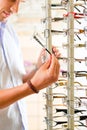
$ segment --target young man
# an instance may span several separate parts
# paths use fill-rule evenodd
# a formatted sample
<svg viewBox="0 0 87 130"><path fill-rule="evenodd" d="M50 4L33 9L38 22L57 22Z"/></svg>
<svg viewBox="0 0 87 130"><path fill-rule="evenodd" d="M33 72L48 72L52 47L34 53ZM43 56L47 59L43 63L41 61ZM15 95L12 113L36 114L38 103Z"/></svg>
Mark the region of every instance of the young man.
<svg viewBox="0 0 87 130"><path fill-rule="evenodd" d="M18 11L18 9L19 3L22 1L18 0L0 0L0 130L27 130L27 126L26 121L24 106L25 106L22 98L35 93L36 93L40 92L38 91L45 88L57 80L58 78L60 66L58 61L57 58L55 58L59 56L59 52L57 51L55 47L53 47L53 50L56 56L56 57L54 56L53 53L45 63L41 65L39 61L38 64L38 68L37 72L35 69L31 74L26 74L25 71L20 53L21 52L19 46L18 42L17 37L12 27L8 24L7 19L11 14L19 12Z"/></svg>

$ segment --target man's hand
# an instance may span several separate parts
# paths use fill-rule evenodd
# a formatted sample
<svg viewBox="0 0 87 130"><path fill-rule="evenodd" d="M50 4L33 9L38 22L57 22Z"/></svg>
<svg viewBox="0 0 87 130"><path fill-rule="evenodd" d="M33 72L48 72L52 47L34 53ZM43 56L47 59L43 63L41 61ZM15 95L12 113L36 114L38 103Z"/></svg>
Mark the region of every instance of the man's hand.
<svg viewBox="0 0 87 130"><path fill-rule="evenodd" d="M39 67L43 64L42 60L44 60L45 62L46 57L46 53L47 53L45 49L42 49L42 50L39 56L37 63L37 68L41 68ZM52 52L55 56L56 58L60 57L61 54L60 53L58 49L54 46L52 46Z"/></svg>
<svg viewBox="0 0 87 130"><path fill-rule="evenodd" d="M37 71L31 80L32 84L34 85L37 90L41 90L41 89L45 88L58 80L58 78L60 70L60 65L58 59L52 54L47 61L43 64L42 65Z"/></svg>

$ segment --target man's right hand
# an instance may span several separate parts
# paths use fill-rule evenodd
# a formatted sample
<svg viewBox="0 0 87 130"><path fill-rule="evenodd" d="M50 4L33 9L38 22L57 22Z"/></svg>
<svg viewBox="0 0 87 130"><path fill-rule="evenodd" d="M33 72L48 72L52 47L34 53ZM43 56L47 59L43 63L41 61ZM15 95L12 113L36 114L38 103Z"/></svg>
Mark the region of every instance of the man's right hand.
<svg viewBox="0 0 87 130"><path fill-rule="evenodd" d="M42 65L37 71L31 80L31 83L35 86L37 90L41 90L41 89L45 88L58 80L59 73L60 69L60 65L58 59L52 54L48 60L43 64Z"/></svg>

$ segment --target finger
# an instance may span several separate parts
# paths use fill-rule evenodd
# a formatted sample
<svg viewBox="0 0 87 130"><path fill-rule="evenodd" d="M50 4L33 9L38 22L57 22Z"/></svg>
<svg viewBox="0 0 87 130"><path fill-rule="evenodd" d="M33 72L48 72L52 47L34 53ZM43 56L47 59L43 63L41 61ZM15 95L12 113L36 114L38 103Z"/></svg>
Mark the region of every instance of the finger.
<svg viewBox="0 0 87 130"><path fill-rule="evenodd" d="M52 52L55 53L57 51L56 47L53 46L52 48Z"/></svg>
<svg viewBox="0 0 87 130"><path fill-rule="evenodd" d="M58 61L55 57L55 72L57 76L59 72L59 70L58 72L59 68Z"/></svg>
<svg viewBox="0 0 87 130"><path fill-rule="evenodd" d="M58 80L60 69L60 64L58 60L57 61L57 69L56 67L57 75L57 80Z"/></svg>
<svg viewBox="0 0 87 130"><path fill-rule="evenodd" d="M52 54L51 64L50 69L55 70L56 62L57 58L56 60L56 57Z"/></svg>
<svg viewBox="0 0 87 130"><path fill-rule="evenodd" d="M49 58L41 67L41 69L45 69L44 70L49 68L51 62L51 58Z"/></svg>
<svg viewBox="0 0 87 130"><path fill-rule="evenodd" d="M42 65L46 60L46 55L42 55L41 58Z"/></svg>
<svg viewBox="0 0 87 130"><path fill-rule="evenodd" d="M56 57L57 58L61 56L61 53L57 52L54 53L54 54Z"/></svg>
<svg viewBox="0 0 87 130"><path fill-rule="evenodd" d="M53 47L52 52L53 50L53 53L57 58L61 56L61 53L59 51L56 47Z"/></svg>
<svg viewBox="0 0 87 130"><path fill-rule="evenodd" d="M58 77L60 66L60 65L57 59L54 55L52 55L52 59L50 69L52 70L52 74L53 74Z"/></svg>

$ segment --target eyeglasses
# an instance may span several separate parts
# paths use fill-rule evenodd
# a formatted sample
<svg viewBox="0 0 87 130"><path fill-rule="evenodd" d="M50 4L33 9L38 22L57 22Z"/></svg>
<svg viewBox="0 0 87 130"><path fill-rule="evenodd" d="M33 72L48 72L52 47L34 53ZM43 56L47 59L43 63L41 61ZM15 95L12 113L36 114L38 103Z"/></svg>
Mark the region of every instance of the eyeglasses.
<svg viewBox="0 0 87 130"><path fill-rule="evenodd" d="M50 126L55 127L59 125L64 125L62 126L66 125L67 127L67 121L59 121L51 120L46 117L45 118L46 123ZM85 126L83 122L82 124L82 122L78 120L79 121L75 121L75 124L77 122L81 124L79 125L80 124L73 126L75 127L76 126L82 126L87 127L86 124ZM87 115L86 117L86 119L84 115L82 119L80 115L79 119L80 117L80 120L84 120L87 119Z"/></svg>
<svg viewBox="0 0 87 130"><path fill-rule="evenodd" d="M53 106L53 114L56 117L55 114L59 113L59 115L57 115L57 117L61 117L61 116L64 116L68 114L68 111L67 108L64 107L64 108L60 108L59 106ZM87 109L84 109L84 108L83 109L74 109L74 114L78 114L78 113L84 114L84 112L87 112ZM45 105L45 109L47 109L50 108L51 106L47 106L47 105ZM62 113L63 113L63 114ZM61 114L62 114L62 115Z"/></svg>
<svg viewBox="0 0 87 130"><path fill-rule="evenodd" d="M53 7L55 7L66 6L69 1L70 0L60 0L62 1L58 4L59 3L53 4L50 5ZM76 4L75 2L74 7L81 6L84 8L86 7L84 6L83 5L82 3L77 3L77 1L80 1L85 2L85 5L87 0L76 0Z"/></svg>
<svg viewBox="0 0 87 130"><path fill-rule="evenodd" d="M81 62L85 62L85 65L87 65L87 57L83 58L85 59L81 59L77 58L79 59L75 58L74 57L74 61L81 63ZM66 62L70 60L70 58L63 57L59 57L58 59Z"/></svg>
<svg viewBox="0 0 87 130"><path fill-rule="evenodd" d="M84 9L84 13L82 13L70 12L66 14L63 15L65 19L66 18L70 15L68 14L73 14L74 18L76 19L85 18L83 17L87 16L86 12L85 11Z"/></svg>
<svg viewBox="0 0 87 130"><path fill-rule="evenodd" d="M82 106L86 106L87 108L87 103L82 101L82 99L85 99L87 97L74 97L74 100L68 100L68 98L66 94L62 93L54 93L51 95L47 95L49 94L44 93L44 97L49 100L50 96L52 97L53 105L56 106L66 106L66 108L69 104L70 105L69 102L73 102L74 104L74 108L71 107L73 106L69 106L73 109L76 108L78 108ZM59 101L59 105L58 103ZM56 103L57 103L57 104L56 105ZM60 105L60 103L61 103L61 104Z"/></svg>
<svg viewBox="0 0 87 130"><path fill-rule="evenodd" d="M84 12L82 13L71 12L73 15L75 20L80 24L82 23L77 20L78 19L82 19L82 18L86 19L87 15L87 9L84 9ZM66 14L63 14L63 17L57 17L51 18L49 19L53 22L66 21L68 16L69 16L70 12ZM44 23L46 22L46 18L45 18L40 21Z"/></svg>
<svg viewBox="0 0 87 130"><path fill-rule="evenodd" d="M63 112L64 114L65 116L68 112L67 109L62 109L56 108L56 112L54 113ZM87 111L87 110L84 110L74 109L74 113L76 114L79 113L83 114L82 113Z"/></svg>
<svg viewBox="0 0 87 130"><path fill-rule="evenodd" d="M51 30L52 33L57 34L62 34L66 36L68 34L72 33L72 30L71 29L67 29L62 31L58 30ZM85 29L76 29L75 27L74 31L74 34L80 34L84 33L85 37L87 34L87 26L85 27L83 28Z"/></svg>
<svg viewBox="0 0 87 130"><path fill-rule="evenodd" d="M74 100L68 100L68 98L66 94L62 93L53 93L53 104L55 104L55 106L59 99L59 103L62 102L60 103L64 105L61 106L65 106L70 105L69 102L73 102L74 104L74 108L78 108L82 106L86 106L87 109L87 102L86 104L87 98L85 97L74 97ZM83 101L83 99L86 99L86 101ZM59 104L56 105L58 106L61 104L57 105ZM71 107L73 110L72 106ZM56 95L55 96L55 94L56 94ZM48 95L48 97L49 97L49 96ZM61 99L61 100L60 101L60 99Z"/></svg>
<svg viewBox="0 0 87 130"><path fill-rule="evenodd" d="M85 43L73 43L75 44L71 46L74 48L82 48L87 49L87 41L83 42ZM62 45L56 45L55 47L59 49L60 48L67 49L69 46L69 44L65 43L60 44Z"/></svg>
<svg viewBox="0 0 87 130"><path fill-rule="evenodd" d="M43 48L45 48L48 53L51 54L51 53L41 42L35 34L33 37ZM80 63L83 61L84 61L86 65L87 63L87 57L84 58L86 59L78 59L74 58L74 60ZM58 60L68 61L69 59L70 58L63 57L59 57Z"/></svg>
<svg viewBox="0 0 87 130"><path fill-rule="evenodd" d="M80 121L76 121L74 124L74 128L78 129L76 130L81 130L81 127L85 127L86 128L87 127L84 123ZM67 129L65 130L67 130L68 126L67 124L62 124L62 127L65 128Z"/></svg>
<svg viewBox="0 0 87 130"><path fill-rule="evenodd" d="M54 127L58 125L60 125L68 122L66 121L58 121L50 120L46 117L45 116L46 123L50 126Z"/></svg>
<svg viewBox="0 0 87 130"><path fill-rule="evenodd" d="M76 19L79 19L84 18L86 21L87 13L87 9L84 5L83 7L83 4L79 3L75 3L77 4L74 4L74 8L75 8L80 12L80 9L78 8L79 6L83 8L83 10L84 8L83 13L70 12L66 13L68 14L63 14L63 17L57 17L51 18L49 19L53 22L60 21L64 21L62 20L66 21L66 20L69 15L69 14L73 14L75 20L80 24L82 23ZM53 7L58 7L57 10L59 9L60 10L68 10L66 8L62 7L60 9L59 5L55 4L50 5ZM45 18L41 20L44 24L46 20L46 19L47 18Z"/></svg>
<svg viewBox="0 0 87 130"><path fill-rule="evenodd" d="M74 71L75 77L86 77L87 79L87 71ZM61 72L63 77L68 77L66 76L71 77L69 76L70 74L66 71L62 70Z"/></svg>
<svg viewBox="0 0 87 130"><path fill-rule="evenodd" d="M76 115L78 116L74 116L75 121L80 121L78 120L82 121L80 120L86 120L87 118L87 116L85 115ZM62 116L53 116L53 119L60 119L60 117L65 117L65 121L67 119L69 115L68 116L68 112L66 115Z"/></svg>
<svg viewBox="0 0 87 130"><path fill-rule="evenodd" d="M69 0L61 0L59 4L51 4L52 7L61 6L66 6Z"/></svg>
<svg viewBox="0 0 87 130"><path fill-rule="evenodd" d="M86 42L82 44L82 43L77 44L73 45L73 47L78 48L83 48L83 47L87 49L87 41L84 41ZM69 47L69 44L62 44L63 48L65 48Z"/></svg>
<svg viewBox="0 0 87 130"><path fill-rule="evenodd" d="M58 11L58 9L62 10L60 9L65 10L67 10L66 6L68 2L68 0L65 1L67 2L62 2L59 4L51 4L51 8L53 9L57 9ZM85 5L84 5L81 3L75 3L74 6L75 9L80 12L80 11L79 7L83 7L81 8L86 9ZM64 5L64 6L63 7L63 5Z"/></svg>
<svg viewBox="0 0 87 130"><path fill-rule="evenodd" d="M74 7L77 11L81 12L79 8L79 7L83 7L81 8L86 9L86 7L83 3L79 2L81 3L76 3L75 2Z"/></svg>
<svg viewBox="0 0 87 130"><path fill-rule="evenodd" d="M57 87L65 86L66 90L67 88L67 80L65 79L58 79L58 81L54 83L53 87L51 88L55 89ZM74 81L74 86L76 90L82 90L82 89L86 90L87 89L87 85L84 85L77 81Z"/></svg>
<svg viewBox="0 0 87 130"><path fill-rule="evenodd" d="M87 1L87 0L77 0L75 1L80 1L84 2L85 5Z"/></svg>
<svg viewBox="0 0 87 130"><path fill-rule="evenodd" d="M37 36L39 35L34 35L33 38L44 48L45 48L48 53L51 54L51 53L42 43ZM87 57L83 58L85 59L80 59L74 58L74 60L80 63L84 61L87 66ZM58 60L62 60L67 62L69 59L70 58L63 57L59 57ZM79 44L77 45L82 47L84 46L87 46L87 43L83 44L85 45ZM62 46L64 46L64 47L69 45L67 44Z"/></svg>
<svg viewBox="0 0 87 130"><path fill-rule="evenodd" d="M85 8L83 13L79 13L73 12L72 13L74 17L74 21L75 20L80 24L82 23L78 20L81 19L83 19L83 17L86 21L87 15L87 8L86 10ZM70 13L66 13L68 14L63 14L63 17L57 17L51 18L49 19L53 22L65 21L65 23ZM42 22L45 23L46 22L46 18L42 19Z"/></svg>

